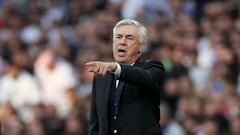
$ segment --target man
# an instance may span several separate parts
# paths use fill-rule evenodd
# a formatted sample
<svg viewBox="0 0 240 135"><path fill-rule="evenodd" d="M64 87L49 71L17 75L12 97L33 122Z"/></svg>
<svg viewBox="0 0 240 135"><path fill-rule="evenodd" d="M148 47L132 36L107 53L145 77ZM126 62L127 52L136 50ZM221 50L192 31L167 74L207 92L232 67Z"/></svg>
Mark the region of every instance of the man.
<svg viewBox="0 0 240 135"><path fill-rule="evenodd" d="M90 121L90 135L112 135L116 134L121 135L162 135L158 122L159 122L160 89L164 76L164 69L162 64L157 61L141 61L139 58L144 48L147 41L147 29L138 22L134 20L122 20L116 24L113 30L113 55L116 62L105 62L95 61L86 63L90 72L94 72L95 75L93 84L92 95L92 99Z"/></svg>

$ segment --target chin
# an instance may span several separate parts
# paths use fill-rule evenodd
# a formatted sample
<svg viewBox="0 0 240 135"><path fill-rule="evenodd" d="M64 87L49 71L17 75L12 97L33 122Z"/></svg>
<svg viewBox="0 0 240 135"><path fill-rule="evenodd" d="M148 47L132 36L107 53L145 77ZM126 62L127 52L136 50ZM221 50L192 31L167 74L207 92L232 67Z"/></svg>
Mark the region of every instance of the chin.
<svg viewBox="0 0 240 135"><path fill-rule="evenodd" d="M115 61L121 63L125 63L126 61L126 59L124 58L116 58Z"/></svg>

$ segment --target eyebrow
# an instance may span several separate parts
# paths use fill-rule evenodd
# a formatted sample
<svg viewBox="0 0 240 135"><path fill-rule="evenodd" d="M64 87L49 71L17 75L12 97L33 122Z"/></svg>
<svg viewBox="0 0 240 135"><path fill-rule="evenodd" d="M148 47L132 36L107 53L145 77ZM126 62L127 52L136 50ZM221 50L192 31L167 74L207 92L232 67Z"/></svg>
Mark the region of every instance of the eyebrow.
<svg viewBox="0 0 240 135"><path fill-rule="evenodd" d="M128 34L130 35L125 35L125 37L136 37L134 35ZM124 36L121 34L116 34L116 36Z"/></svg>

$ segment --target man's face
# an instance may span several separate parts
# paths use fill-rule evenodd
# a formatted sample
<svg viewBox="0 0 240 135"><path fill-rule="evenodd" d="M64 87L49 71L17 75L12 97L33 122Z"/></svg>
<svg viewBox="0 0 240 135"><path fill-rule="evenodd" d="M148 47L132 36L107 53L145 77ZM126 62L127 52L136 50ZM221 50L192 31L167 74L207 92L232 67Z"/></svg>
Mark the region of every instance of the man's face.
<svg viewBox="0 0 240 135"><path fill-rule="evenodd" d="M139 56L140 56L139 52L143 52L142 51L144 48L144 44L139 42L139 30L135 26L129 25L122 25L116 29L116 32L113 38L113 55L116 62L131 64L136 61Z"/></svg>

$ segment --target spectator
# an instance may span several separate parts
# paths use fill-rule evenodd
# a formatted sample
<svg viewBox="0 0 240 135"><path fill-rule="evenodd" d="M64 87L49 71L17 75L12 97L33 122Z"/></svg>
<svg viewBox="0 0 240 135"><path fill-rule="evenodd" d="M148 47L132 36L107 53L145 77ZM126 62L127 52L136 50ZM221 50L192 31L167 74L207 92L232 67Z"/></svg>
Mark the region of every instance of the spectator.
<svg viewBox="0 0 240 135"><path fill-rule="evenodd" d="M182 135L186 135L185 131L183 129L177 122L172 119L171 118L169 111L164 104L160 106L161 110L161 115L160 124L163 131L163 134L166 135L175 135L173 134Z"/></svg>
<svg viewBox="0 0 240 135"><path fill-rule="evenodd" d="M47 105L53 105L57 108L57 112L60 116L65 117L67 116L71 108L70 104L65 95L65 92L70 88L75 88L76 84L76 79L74 71L72 67L69 63L55 55L56 54L52 51L54 50L47 49L42 52L39 56L34 66L37 79L38 79L40 84L42 87L42 102Z"/></svg>
<svg viewBox="0 0 240 135"><path fill-rule="evenodd" d="M3 105L9 102L20 114L22 110L23 112L25 107L25 106L29 106L38 104L40 101L40 94L39 87L37 83L36 78L23 68L28 63L27 59L28 60L26 52L21 50L12 54L12 59L11 57L12 63L8 68L6 73L2 76L0 78L0 104Z"/></svg>

